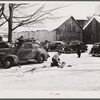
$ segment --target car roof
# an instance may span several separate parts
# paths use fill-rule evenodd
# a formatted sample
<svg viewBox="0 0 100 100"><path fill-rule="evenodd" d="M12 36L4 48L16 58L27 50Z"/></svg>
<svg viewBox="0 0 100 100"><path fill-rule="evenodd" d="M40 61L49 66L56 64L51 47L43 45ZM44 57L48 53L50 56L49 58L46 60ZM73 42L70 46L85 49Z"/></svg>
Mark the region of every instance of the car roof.
<svg viewBox="0 0 100 100"><path fill-rule="evenodd" d="M74 40L69 42L77 42L84 43L82 41L78 40Z"/></svg>
<svg viewBox="0 0 100 100"><path fill-rule="evenodd" d="M63 41L53 41L53 43L58 43L65 44Z"/></svg>

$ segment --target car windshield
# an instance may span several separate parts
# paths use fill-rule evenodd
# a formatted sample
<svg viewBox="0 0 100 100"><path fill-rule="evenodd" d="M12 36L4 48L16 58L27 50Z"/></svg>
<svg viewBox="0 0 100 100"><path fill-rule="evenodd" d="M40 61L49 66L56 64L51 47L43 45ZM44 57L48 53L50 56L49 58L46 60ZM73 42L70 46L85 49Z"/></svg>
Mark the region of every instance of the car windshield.
<svg viewBox="0 0 100 100"><path fill-rule="evenodd" d="M69 45L77 45L79 43L77 42L70 42Z"/></svg>
<svg viewBox="0 0 100 100"><path fill-rule="evenodd" d="M72 41L68 44L71 45L83 44L83 42L79 41Z"/></svg>

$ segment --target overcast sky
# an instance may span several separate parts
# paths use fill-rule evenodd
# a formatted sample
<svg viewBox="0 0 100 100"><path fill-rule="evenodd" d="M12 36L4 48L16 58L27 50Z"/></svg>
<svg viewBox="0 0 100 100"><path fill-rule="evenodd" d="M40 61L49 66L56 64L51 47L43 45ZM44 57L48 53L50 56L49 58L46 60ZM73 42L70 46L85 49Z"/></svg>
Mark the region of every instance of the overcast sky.
<svg viewBox="0 0 100 100"><path fill-rule="evenodd" d="M65 7L60 9L53 12L53 13L55 17L58 16L65 16L69 17L67 16L72 16L76 19L86 19L87 16L91 16L96 13L97 13L98 9L97 11L97 8L100 4L99 0L97 3L97 1L95 2L89 1L91 2L87 1L89 2L83 1L85 2L80 1L82 2L74 1L76 2L70 1L71 2L67 1L65 1L59 2L61 1L56 2L58 1L52 2L54 1L47 2L43 2L43 1L38 2L32 1L34 2L30 2L29 1L30 5L28 9L26 8L27 9L23 8L22 8L19 10L23 12L23 14L27 14L27 16L29 12L30 14L34 9L32 5L39 3L41 4L39 5L45 4L43 3L47 4L45 5L45 9L56 8L54 7L65 6ZM1 26L0 30L6 30L6 27L2 28ZM19 28L19 29L16 30L18 31L22 29L23 32L23 28ZM27 30L29 29L24 28ZM66 5L69 5L67 6L66 6ZM53 24L52 22L51 24Z"/></svg>
<svg viewBox="0 0 100 100"><path fill-rule="evenodd" d="M59 5L70 5L67 7L65 7L57 11L56 15L59 15L57 16L62 15L66 16L70 15L75 16L77 18L85 18L85 17L93 15L95 13L96 13L98 5L100 5L100 2L63 2L59 3L55 4L57 3L53 4L54 3L48 4L46 4L50 6Z"/></svg>

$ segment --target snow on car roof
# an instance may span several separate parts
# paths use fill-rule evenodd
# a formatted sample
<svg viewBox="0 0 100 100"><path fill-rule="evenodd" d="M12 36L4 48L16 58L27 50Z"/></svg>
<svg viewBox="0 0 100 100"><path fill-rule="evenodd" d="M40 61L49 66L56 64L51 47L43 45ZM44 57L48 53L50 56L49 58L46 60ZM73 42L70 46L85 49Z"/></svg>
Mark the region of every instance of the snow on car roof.
<svg viewBox="0 0 100 100"><path fill-rule="evenodd" d="M53 41L53 43L58 43L65 44L63 41Z"/></svg>

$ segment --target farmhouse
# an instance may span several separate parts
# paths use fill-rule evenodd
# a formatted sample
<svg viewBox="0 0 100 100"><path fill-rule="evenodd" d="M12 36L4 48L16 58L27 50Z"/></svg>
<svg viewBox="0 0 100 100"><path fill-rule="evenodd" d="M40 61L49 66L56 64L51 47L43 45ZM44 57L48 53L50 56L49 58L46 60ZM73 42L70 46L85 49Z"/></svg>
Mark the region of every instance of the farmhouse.
<svg viewBox="0 0 100 100"><path fill-rule="evenodd" d="M93 17L92 17L90 21L84 26L83 31L84 29L83 36L83 40L85 43L89 43L92 44L90 43L100 42L100 17L96 16L95 16Z"/></svg>

